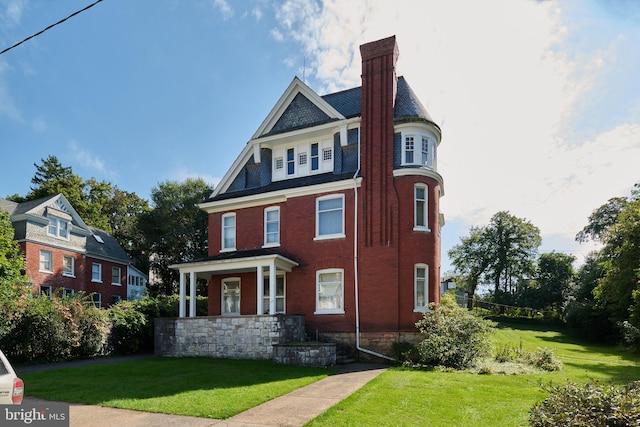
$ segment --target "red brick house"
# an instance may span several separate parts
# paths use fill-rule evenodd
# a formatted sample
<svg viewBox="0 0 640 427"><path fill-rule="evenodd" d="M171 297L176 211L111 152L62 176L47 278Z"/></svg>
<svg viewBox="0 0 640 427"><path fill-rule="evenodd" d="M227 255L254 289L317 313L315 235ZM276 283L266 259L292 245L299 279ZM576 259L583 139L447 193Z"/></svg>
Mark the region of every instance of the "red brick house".
<svg viewBox="0 0 640 427"><path fill-rule="evenodd" d="M26 259L26 273L34 293L49 296L53 293L70 294L81 291L88 295L93 293L93 300L97 307L106 307L127 298L127 289L129 270L131 260L113 236L106 232L86 225L64 195L59 195L21 203L0 199L0 208L8 212L15 231L15 237Z"/></svg>
<svg viewBox="0 0 640 427"><path fill-rule="evenodd" d="M437 150L442 134L403 77L396 77L395 67L398 55L395 36L362 45L362 87L321 96L296 77L249 141L213 193L199 206L209 214L209 257L201 261L173 266L180 270L181 288L180 317L186 316L187 283L200 279L208 280L209 316L234 316L272 314L304 314L307 336L347 344L363 352L389 354L390 342L405 340L430 302L439 302L440 270L440 230L443 223L438 202L443 193L443 179L437 171Z"/></svg>

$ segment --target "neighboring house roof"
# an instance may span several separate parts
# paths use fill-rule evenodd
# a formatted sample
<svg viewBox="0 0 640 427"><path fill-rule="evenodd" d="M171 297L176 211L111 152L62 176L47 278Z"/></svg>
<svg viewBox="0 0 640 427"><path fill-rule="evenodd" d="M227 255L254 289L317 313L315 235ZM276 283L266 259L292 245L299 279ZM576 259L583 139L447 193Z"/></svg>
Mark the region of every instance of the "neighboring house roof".
<svg viewBox="0 0 640 427"><path fill-rule="evenodd" d="M76 231L81 231L81 233L86 235L86 241L85 250L88 255L115 259L127 264L131 262L130 258L115 238L105 231L88 226L79 215L63 194L54 195L34 200L18 203L10 201L4 199L0 199L0 208L10 213L12 223L26 222L29 217L34 218L42 218L42 221L46 221L47 214L52 213L56 216L64 217L72 223Z"/></svg>

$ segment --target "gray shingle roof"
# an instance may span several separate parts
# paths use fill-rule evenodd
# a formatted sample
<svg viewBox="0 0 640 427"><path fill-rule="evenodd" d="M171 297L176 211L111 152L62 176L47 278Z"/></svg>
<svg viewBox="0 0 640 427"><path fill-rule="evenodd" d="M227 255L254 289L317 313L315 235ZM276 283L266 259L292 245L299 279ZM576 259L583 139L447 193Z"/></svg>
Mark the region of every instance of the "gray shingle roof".
<svg viewBox="0 0 640 427"><path fill-rule="evenodd" d="M404 77L400 76L397 82L397 89L394 116L397 119L407 119L411 118L418 119L423 119L435 124L435 123L409 85ZM362 114L361 107L362 87L355 88L322 96L323 99L347 118L359 116Z"/></svg>

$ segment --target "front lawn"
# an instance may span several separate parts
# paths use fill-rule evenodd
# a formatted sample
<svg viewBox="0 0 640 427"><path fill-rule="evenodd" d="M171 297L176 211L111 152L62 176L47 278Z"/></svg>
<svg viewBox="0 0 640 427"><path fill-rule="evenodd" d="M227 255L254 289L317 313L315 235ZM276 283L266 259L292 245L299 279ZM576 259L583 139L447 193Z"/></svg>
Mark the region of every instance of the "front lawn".
<svg viewBox="0 0 640 427"><path fill-rule="evenodd" d="M321 379L333 372L328 370L274 365L272 361L233 360L205 358L151 358L142 360L64 369L22 375L27 396L37 397L50 400L98 405L144 411L177 414L220 419L225 419L267 401Z"/></svg>
<svg viewBox="0 0 640 427"><path fill-rule="evenodd" d="M493 374L485 375L469 372L418 371L399 368L390 368L349 397L310 422L310 426L408 426L423 425L434 426L526 426L530 408L546 396L539 385L551 383L561 385L569 381L584 383L594 379L604 382L625 383L640 379L640 356L618 351L613 347L592 345L575 339L558 329L542 324L521 324L500 322L493 338L494 347L508 346L530 351L543 347L552 348L563 365L563 369L555 372L539 372L515 375ZM153 358L143 360L22 375L25 382L27 395L46 399L93 404L155 412L171 413L225 419L268 400L325 377L333 372L320 369L274 366L271 361L239 361L203 358Z"/></svg>

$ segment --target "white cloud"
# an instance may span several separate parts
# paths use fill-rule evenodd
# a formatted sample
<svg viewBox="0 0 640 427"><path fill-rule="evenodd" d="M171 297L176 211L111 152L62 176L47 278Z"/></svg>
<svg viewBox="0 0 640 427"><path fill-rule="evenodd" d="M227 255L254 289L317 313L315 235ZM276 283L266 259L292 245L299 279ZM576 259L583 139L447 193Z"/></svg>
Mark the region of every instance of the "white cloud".
<svg viewBox="0 0 640 427"><path fill-rule="evenodd" d="M252 9L251 13L254 17L257 23L258 22L262 20L263 14L262 10L258 7L257 6Z"/></svg>
<svg viewBox="0 0 640 427"><path fill-rule="evenodd" d="M24 9L28 1L24 0L5 0L0 3L0 28L5 29L11 28L19 24L21 20Z"/></svg>
<svg viewBox="0 0 640 427"><path fill-rule="evenodd" d="M183 182L188 179L201 179L213 188L221 181L221 177L211 176L213 175L199 173L193 170L188 169L184 167L177 167L168 173L169 178L167 179L179 182Z"/></svg>
<svg viewBox="0 0 640 427"><path fill-rule="evenodd" d="M222 14L224 20L228 20L229 19L233 16L234 12L230 5L229 4L226 0L213 0L213 5L217 8L219 9Z"/></svg>
<svg viewBox="0 0 640 427"><path fill-rule="evenodd" d="M107 172L103 161L97 156L91 153L90 151L82 148L75 140L69 141L69 151L72 159L84 169L94 174L104 174Z"/></svg>

